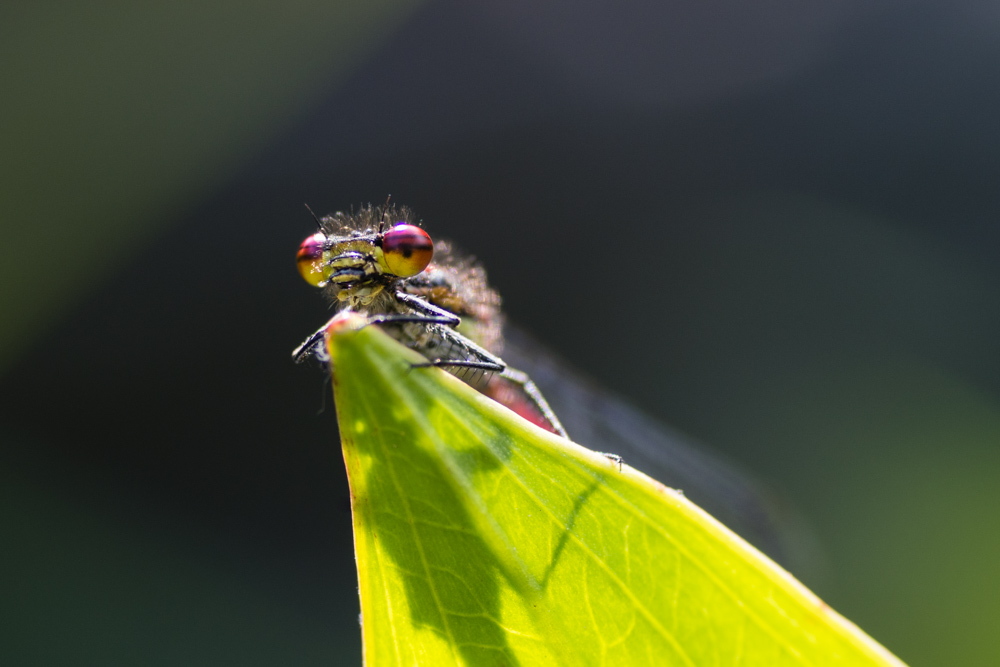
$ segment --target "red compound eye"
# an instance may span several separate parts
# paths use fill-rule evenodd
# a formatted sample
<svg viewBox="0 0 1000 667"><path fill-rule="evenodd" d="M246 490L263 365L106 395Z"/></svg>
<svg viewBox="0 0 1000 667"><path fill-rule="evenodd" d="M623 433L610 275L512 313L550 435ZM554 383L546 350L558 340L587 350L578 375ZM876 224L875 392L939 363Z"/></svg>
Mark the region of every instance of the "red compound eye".
<svg viewBox="0 0 1000 667"><path fill-rule="evenodd" d="M323 233L316 233L306 238L301 244L297 253L296 260L298 269L303 278L310 284L317 287L327 279L328 273L324 264L323 256L327 238Z"/></svg>
<svg viewBox="0 0 1000 667"><path fill-rule="evenodd" d="M433 243L430 237L424 230L412 225L400 223L385 233L382 240L382 247L385 264L394 275L401 277L409 277L418 274L427 267L433 256Z"/></svg>

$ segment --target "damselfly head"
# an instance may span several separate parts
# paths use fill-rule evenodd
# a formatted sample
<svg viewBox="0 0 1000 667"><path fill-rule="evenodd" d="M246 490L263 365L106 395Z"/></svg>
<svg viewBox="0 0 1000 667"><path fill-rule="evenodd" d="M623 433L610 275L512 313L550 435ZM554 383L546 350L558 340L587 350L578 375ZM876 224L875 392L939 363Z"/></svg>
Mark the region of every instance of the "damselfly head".
<svg viewBox="0 0 1000 667"><path fill-rule="evenodd" d="M296 259L299 272L308 283L317 287L333 286L339 301L367 300L380 292L392 281L417 275L426 269L433 257L434 247L430 236L422 229L402 219L385 231L381 220L377 232L370 229L339 229L337 233L317 232L306 238L299 247ZM335 222L336 218L325 218L322 223Z"/></svg>

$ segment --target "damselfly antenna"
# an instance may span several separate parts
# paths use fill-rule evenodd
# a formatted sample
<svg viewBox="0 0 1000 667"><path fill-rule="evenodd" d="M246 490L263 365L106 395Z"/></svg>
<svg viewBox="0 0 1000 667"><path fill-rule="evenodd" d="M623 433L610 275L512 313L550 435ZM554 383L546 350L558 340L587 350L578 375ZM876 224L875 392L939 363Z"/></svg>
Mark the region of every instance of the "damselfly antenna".
<svg viewBox="0 0 1000 667"><path fill-rule="evenodd" d="M382 210L382 215L379 226L378 231L379 234L382 234L385 224L385 222L390 210L389 206L391 198L391 193L387 197L386 202Z"/></svg>
<svg viewBox="0 0 1000 667"><path fill-rule="evenodd" d="M320 218L315 213L307 203L304 203L304 205L316 222L317 224L317 228L322 232L322 222Z"/></svg>

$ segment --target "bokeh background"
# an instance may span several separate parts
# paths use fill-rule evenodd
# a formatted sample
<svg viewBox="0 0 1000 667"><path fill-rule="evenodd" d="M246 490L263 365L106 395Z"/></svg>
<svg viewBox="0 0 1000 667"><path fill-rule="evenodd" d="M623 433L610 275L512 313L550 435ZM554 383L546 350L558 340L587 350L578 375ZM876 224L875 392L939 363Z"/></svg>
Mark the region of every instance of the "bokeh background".
<svg viewBox="0 0 1000 667"><path fill-rule="evenodd" d="M415 208L435 237L450 237L483 260L511 318L585 373L762 478L811 528L815 555L792 569L824 599L912 665L994 665L1000 652L1000 123L1000 10L991 2L775 0L771 2L503 0L339 3L23 4L0 9L0 663L7 665L357 665L361 659L348 495L332 408L319 371L290 363L289 351L327 316L322 301L294 271L293 251L314 226L302 203L322 213L392 197Z"/></svg>

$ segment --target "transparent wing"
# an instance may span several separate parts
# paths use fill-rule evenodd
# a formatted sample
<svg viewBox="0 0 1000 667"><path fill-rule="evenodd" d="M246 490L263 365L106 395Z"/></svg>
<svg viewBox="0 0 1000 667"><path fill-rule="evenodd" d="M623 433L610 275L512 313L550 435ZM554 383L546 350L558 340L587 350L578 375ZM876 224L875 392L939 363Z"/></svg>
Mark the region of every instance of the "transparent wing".
<svg viewBox="0 0 1000 667"><path fill-rule="evenodd" d="M508 324L505 328L504 360L512 367L528 373L541 391L573 441L595 450L621 455L626 463L668 486L682 490L690 499L775 560L792 569L798 569L804 548L802 543L807 533L795 515L759 482L719 456L708 452L704 447L643 413L609 392L602 390L556 358L526 333Z"/></svg>

